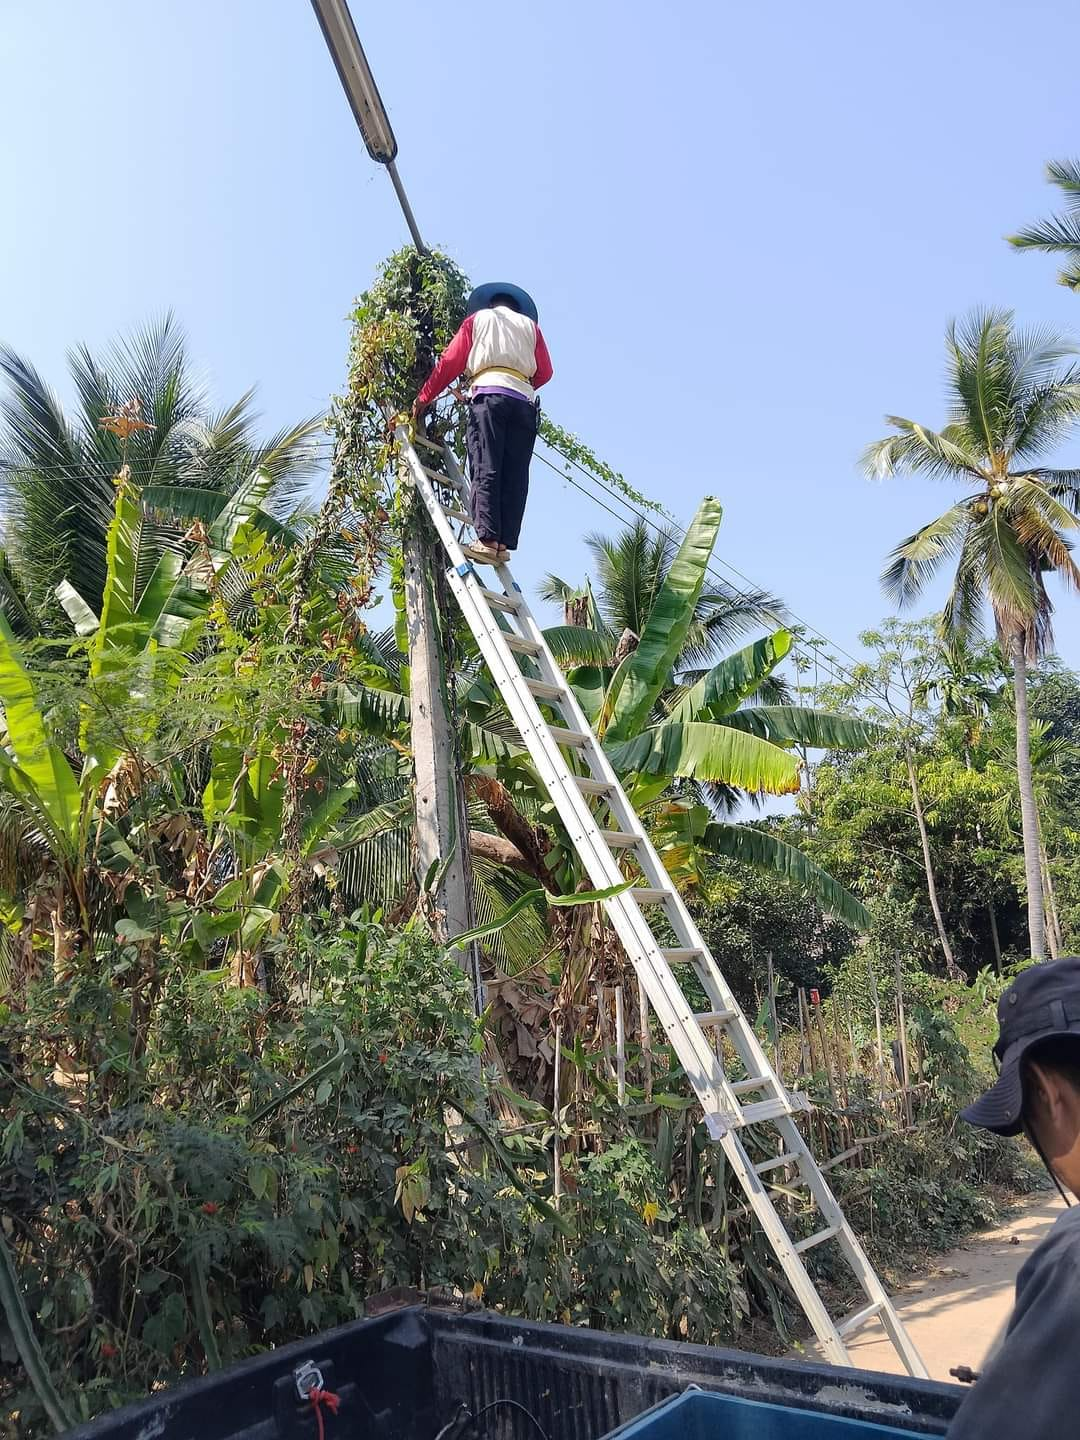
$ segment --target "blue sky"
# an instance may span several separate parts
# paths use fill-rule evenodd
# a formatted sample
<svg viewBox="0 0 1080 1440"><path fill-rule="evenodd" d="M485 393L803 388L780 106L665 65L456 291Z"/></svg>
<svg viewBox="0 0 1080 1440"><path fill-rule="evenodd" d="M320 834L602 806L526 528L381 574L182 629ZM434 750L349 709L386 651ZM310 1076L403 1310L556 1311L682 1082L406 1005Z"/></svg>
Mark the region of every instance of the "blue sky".
<svg viewBox="0 0 1080 1440"><path fill-rule="evenodd" d="M1000 237L1053 207L1042 164L1080 151L1074 103L1080 11L1065 3L970 0L732 6L688 0L668 7L604 0L479 10L424 1L376 6L354 0L354 14L399 138L401 170L427 240L446 247L474 279L513 278L537 295L557 375L546 396L549 412L685 522L705 492L725 503L719 552L845 648L887 611L876 579L889 546L947 504L946 491L925 481L870 484L855 463L889 410L935 423L941 419L942 335L948 318L982 302L1014 306L1022 319L1080 332L1080 300L1055 285L1052 260L1012 254ZM322 409L343 378L349 303L405 232L387 177L368 161L307 0L184 0L184 4L6 0L0 44L0 177L7 209L0 235L0 338L27 353L63 392L63 352L75 341L96 345L172 306L220 401L257 382L268 428ZM528 584L550 569L576 579L586 568L580 537L609 518L537 466L519 573ZM1059 596L1058 649L1080 664L1079 600Z"/></svg>

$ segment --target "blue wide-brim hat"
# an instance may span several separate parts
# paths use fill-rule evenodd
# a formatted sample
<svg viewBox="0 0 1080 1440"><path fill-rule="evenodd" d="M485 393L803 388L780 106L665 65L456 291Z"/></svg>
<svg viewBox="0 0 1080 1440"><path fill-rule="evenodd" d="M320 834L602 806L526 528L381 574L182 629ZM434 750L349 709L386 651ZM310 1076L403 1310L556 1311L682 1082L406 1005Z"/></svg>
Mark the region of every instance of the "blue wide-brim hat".
<svg viewBox="0 0 1080 1440"><path fill-rule="evenodd" d="M476 287L469 297L466 314L471 315L482 309L490 307L492 300L499 295L509 296L515 301L521 312L534 322L538 322L538 310L535 302L525 289L508 282L491 282Z"/></svg>
<svg viewBox="0 0 1080 1440"><path fill-rule="evenodd" d="M1016 1136L1024 1126L1023 1060L1028 1050L1038 1042L1052 1036L1073 1035L1080 1046L1080 957L1066 957L1054 962L1038 964L1022 972L1002 996L998 1005L999 1037L992 1051L1000 1069L996 1084L960 1114L965 1121L1004 1136Z"/></svg>

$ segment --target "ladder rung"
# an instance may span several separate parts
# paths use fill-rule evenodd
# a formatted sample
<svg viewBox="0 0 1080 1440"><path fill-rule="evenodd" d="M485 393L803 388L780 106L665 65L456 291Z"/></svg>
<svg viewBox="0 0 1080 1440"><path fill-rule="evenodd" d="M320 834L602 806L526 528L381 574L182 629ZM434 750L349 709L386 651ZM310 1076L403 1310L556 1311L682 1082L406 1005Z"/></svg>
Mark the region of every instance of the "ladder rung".
<svg viewBox="0 0 1080 1440"><path fill-rule="evenodd" d="M769 1121L791 1115L801 1107L793 1105L790 1100L779 1098L770 1099L756 1102L741 1107L741 1114L744 1124L750 1125Z"/></svg>
<svg viewBox="0 0 1080 1440"><path fill-rule="evenodd" d="M737 1012L732 1010L715 1010L696 1014L693 1018L702 1026L718 1026L725 1025L737 1017ZM731 1088L738 1093L736 1085Z"/></svg>
<svg viewBox="0 0 1080 1440"><path fill-rule="evenodd" d="M512 651L532 656L538 656L541 652L541 645L537 642L509 632L503 631L501 633L503 639Z"/></svg>
<svg viewBox="0 0 1080 1440"><path fill-rule="evenodd" d="M465 511L458 508L450 507L442 507L443 512L449 520L467 524L471 524L471 516Z"/></svg>
<svg viewBox="0 0 1080 1440"><path fill-rule="evenodd" d="M534 697L538 699L554 701L564 697L566 692L562 686L541 680L535 680L529 677L524 677L526 685Z"/></svg>
<svg viewBox="0 0 1080 1440"><path fill-rule="evenodd" d="M510 613L516 612L519 607L519 602L509 596L493 591L481 586L480 591L489 606L494 609Z"/></svg>
<svg viewBox="0 0 1080 1440"><path fill-rule="evenodd" d="M591 733L580 732L553 725L548 725L549 732L559 744L579 748L588 745L594 738Z"/></svg>
<svg viewBox="0 0 1080 1440"><path fill-rule="evenodd" d="M641 905L660 903L669 899L672 892L666 889L643 887L635 887L626 892Z"/></svg>
<svg viewBox="0 0 1080 1440"><path fill-rule="evenodd" d="M833 1239L839 1232L840 1226L831 1226L794 1244L793 1248L796 1252L801 1253L809 1249Z"/></svg>
<svg viewBox="0 0 1080 1440"><path fill-rule="evenodd" d="M731 1089L736 1094L748 1093L762 1090L771 1083L770 1077L753 1077L731 1082Z"/></svg>
<svg viewBox="0 0 1080 1440"><path fill-rule="evenodd" d="M461 494L463 490L461 483L445 473L434 470L427 466L421 465L423 472L435 485L451 489Z"/></svg>
<svg viewBox="0 0 1080 1440"><path fill-rule="evenodd" d="M682 963L691 963L704 957L703 951L693 947L677 947L675 948L665 948L660 951L669 964Z"/></svg>
<svg viewBox="0 0 1080 1440"><path fill-rule="evenodd" d="M794 1152L785 1152L767 1161L754 1165L754 1170L758 1175L762 1175L773 1169L780 1168L799 1161L801 1156Z"/></svg>
<svg viewBox="0 0 1080 1440"><path fill-rule="evenodd" d="M880 1314L884 1307L883 1302L878 1301L870 1304L836 1325L837 1330L842 1338L851 1333L869 1320Z"/></svg>
<svg viewBox="0 0 1080 1440"><path fill-rule="evenodd" d="M428 438L417 433L412 440L414 444L440 453L444 453L444 446L428 439Z"/></svg>
<svg viewBox="0 0 1080 1440"><path fill-rule="evenodd" d="M602 830L601 835L610 848L629 848L639 843L641 837L633 832L610 830Z"/></svg>
<svg viewBox="0 0 1080 1440"><path fill-rule="evenodd" d="M613 788L610 782L589 777L575 775L571 777L582 793L589 795L602 796L609 794Z"/></svg>

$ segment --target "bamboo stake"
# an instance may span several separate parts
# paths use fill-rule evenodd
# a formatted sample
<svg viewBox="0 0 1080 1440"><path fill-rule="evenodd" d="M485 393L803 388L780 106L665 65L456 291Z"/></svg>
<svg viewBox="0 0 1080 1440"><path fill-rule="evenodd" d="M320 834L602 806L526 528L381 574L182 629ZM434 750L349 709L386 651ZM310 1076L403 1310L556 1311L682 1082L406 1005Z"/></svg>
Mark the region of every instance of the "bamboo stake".
<svg viewBox="0 0 1080 1440"><path fill-rule="evenodd" d="M804 988L799 987L797 993L801 1044L800 1059L800 1073L810 1075L814 1072L814 1057L810 1039L810 1034L806 996Z"/></svg>
<svg viewBox="0 0 1080 1440"><path fill-rule="evenodd" d="M768 1010L771 1024L774 1067L776 1073L782 1080L781 1071L781 1060L780 1035L776 1004L776 996L775 975L771 951L766 951L768 998Z"/></svg>
<svg viewBox="0 0 1080 1440"><path fill-rule="evenodd" d="M827 1081L830 1095L834 1108L838 1107L837 1088L828 1047L827 1033L822 1013L822 1008L819 1000L817 1004L813 1006L813 1014L817 1029L822 1052L824 1071Z"/></svg>
<svg viewBox="0 0 1080 1440"><path fill-rule="evenodd" d="M842 1051L842 1036L839 998L834 994L831 1000L833 1026L834 1062L836 1067L839 1090L845 1110L849 1107L848 1076L844 1065Z"/></svg>
<svg viewBox="0 0 1080 1440"><path fill-rule="evenodd" d="M616 1070L618 1103L624 1106L626 1099L626 1056L625 1033L624 994L622 983L614 986L615 1015Z"/></svg>
<svg viewBox="0 0 1080 1440"><path fill-rule="evenodd" d="M644 988L637 980L637 991L638 995L642 1075L644 1098L646 1102L651 1101L653 1081L650 1020L648 998Z"/></svg>
<svg viewBox="0 0 1080 1440"><path fill-rule="evenodd" d="M555 1051L554 1056L554 1118L555 1122L553 1168L553 1190L555 1206L558 1207L562 1191L561 1156L561 1105L560 1101L561 1075L561 1023L556 1023L554 1034Z"/></svg>
<svg viewBox="0 0 1080 1440"><path fill-rule="evenodd" d="M867 959L869 980L874 1011L875 1025L877 1076L880 1103L884 1104L884 1068L881 1013L878 990L872 957L868 954Z"/></svg>
<svg viewBox="0 0 1080 1440"><path fill-rule="evenodd" d="M606 1071L613 1075L615 1067L612 1063L611 1044L611 1024L607 1009L607 995L606 988L597 980L597 1016L599 1033Z"/></svg>

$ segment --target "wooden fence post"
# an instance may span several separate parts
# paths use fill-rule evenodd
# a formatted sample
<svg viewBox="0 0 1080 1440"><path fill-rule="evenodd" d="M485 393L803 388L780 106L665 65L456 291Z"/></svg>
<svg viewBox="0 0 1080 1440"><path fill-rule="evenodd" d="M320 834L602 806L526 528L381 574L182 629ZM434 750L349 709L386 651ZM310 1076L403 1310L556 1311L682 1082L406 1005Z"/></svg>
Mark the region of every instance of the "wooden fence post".
<svg viewBox="0 0 1080 1440"><path fill-rule="evenodd" d="M781 1072L781 1057L779 1025L777 1016L775 975L771 951L766 951L768 998L768 1011L771 1028L774 1068L778 1076L782 1079Z"/></svg>
<svg viewBox="0 0 1080 1440"><path fill-rule="evenodd" d="M903 981L900 955L897 950L894 957L896 990L896 1008L897 1034L901 1067L901 1075L903 1090L903 1108L907 1126L912 1124L912 1113L910 1087L910 1073L906 1026L906 1016L903 995Z"/></svg>

